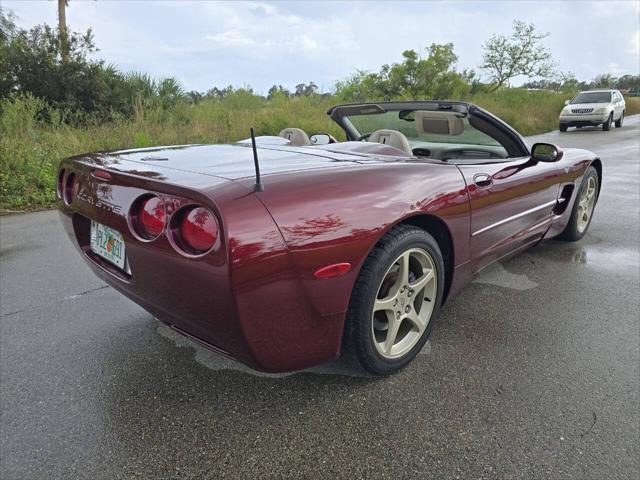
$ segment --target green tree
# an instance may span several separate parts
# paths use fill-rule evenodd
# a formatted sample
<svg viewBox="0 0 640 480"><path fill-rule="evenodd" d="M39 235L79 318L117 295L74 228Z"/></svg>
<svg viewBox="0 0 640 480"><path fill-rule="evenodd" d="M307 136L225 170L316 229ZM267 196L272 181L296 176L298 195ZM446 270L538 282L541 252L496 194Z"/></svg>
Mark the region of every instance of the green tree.
<svg viewBox="0 0 640 480"><path fill-rule="evenodd" d="M103 63L88 60L88 54L96 51L91 30L84 33L69 32L67 36L68 59L63 63L58 31L47 25L40 25L28 30L16 28L12 16L0 12L0 22L2 29L0 48L0 57L2 61L0 72L0 97L12 94L31 94L66 112L71 116L77 111L92 112L109 109L108 85L118 80L114 69L106 68Z"/></svg>
<svg viewBox="0 0 640 480"><path fill-rule="evenodd" d="M15 35L17 28L15 24L15 17L10 11L6 16L0 6L0 97L9 93L12 92L14 84L15 83L13 77L9 74L8 70L9 44L11 40Z"/></svg>
<svg viewBox="0 0 640 480"><path fill-rule="evenodd" d="M318 89L317 85L313 81L308 84L303 83L296 85L295 89L294 96L310 96L316 94Z"/></svg>
<svg viewBox="0 0 640 480"><path fill-rule="evenodd" d="M616 82L616 78L612 75L607 73L608 74L600 74L594 78L590 85L591 88L613 88Z"/></svg>
<svg viewBox="0 0 640 480"><path fill-rule="evenodd" d="M578 81L573 73L569 72L560 72L558 76L550 79L541 79L527 82L522 86L527 89L546 90L557 92L573 93L579 90L588 88L586 83Z"/></svg>
<svg viewBox="0 0 640 480"><path fill-rule="evenodd" d="M68 0L58 0L58 12L59 28L58 26L61 57L63 63L67 62L69 58L69 52L68 37L66 21L66 8L68 5Z"/></svg>
<svg viewBox="0 0 640 480"><path fill-rule="evenodd" d="M205 97L205 95L201 92L193 90L190 91L185 93L185 99L190 103L197 104L201 102Z"/></svg>
<svg viewBox="0 0 640 480"><path fill-rule="evenodd" d="M119 114L130 115L133 111L133 106L169 108L184 97L179 81L171 77L157 80L145 75L136 73L122 74L112 65L90 59L90 54L97 51L91 30L81 33L66 31L63 42L60 32L46 24L37 26L29 30L17 28L13 16L0 11L0 97L30 94L46 101L48 105L62 111L63 120L70 123L83 123L88 115L101 120L108 120ZM47 107L40 114L47 119Z"/></svg>
<svg viewBox="0 0 640 480"><path fill-rule="evenodd" d="M559 77L559 91L566 92L574 92L586 88L586 84L578 80L572 72L560 72Z"/></svg>
<svg viewBox="0 0 640 480"><path fill-rule="evenodd" d="M491 90L494 91L508 84L509 80L519 76L524 76L530 79L535 78L548 78L552 73L555 66L551 54L544 46L541 41L549 35L538 33L534 24L518 21L514 21L512 34L508 37L501 35L493 35L484 45L483 63L480 68L488 73L489 78L493 85Z"/></svg>
<svg viewBox="0 0 640 480"><path fill-rule="evenodd" d="M339 97L346 101L362 102L368 100L377 100L385 97L377 91L381 82L377 74L359 70L354 73L343 80L336 82L335 87L336 92Z"/></svg>
<svg viewBox="0 0 640 480"><path fill-rule="evenodd" d="M475 75L470 71L457 72L455 68L457 57L454 52L452 43L446 44L433 44L427 48L427 56L423 57L413 50L404 50L402 62L382 66L379 72L373 73L359 71L346 79L336 84L336 90L339 96L346 100L359 101L397 98L426 99L441 99L455 97L462 97L469 92L471 83Z"/></svg>
<svg viewBox="0 0 640 480"><path fill-rule="evenodd" d="M634 92L640 91L640 75L633 75L627 74L618 78L615 83L615 88L622 90L628 90Z"/></svg>
<svg viewBox="0 0 640 480"><path fill-rule="evenodd" d="M218 100L222 100L234 92L234 88L230 85L221 89L214 87L208 91L207 90L206 97L209 98L213 98Z"/></svg>
<svg viewBox="0 0 640 480"><path fill-rule="evenodd" d="M126 100L148 108L153 107L169 108L185 96L181 84L173 77L169 77L161 79L154 79L150 75L136 72L124 74L122 89L119 93L120 96L124 96Z"/></svg>
<svg viewBox="0 0 640 480"><path fill-rule="evenodd" d="M272 100L276 98L287 98L291 96L291 92L285 88L281 85L274 85L268 90L267 99Z"/></svg>

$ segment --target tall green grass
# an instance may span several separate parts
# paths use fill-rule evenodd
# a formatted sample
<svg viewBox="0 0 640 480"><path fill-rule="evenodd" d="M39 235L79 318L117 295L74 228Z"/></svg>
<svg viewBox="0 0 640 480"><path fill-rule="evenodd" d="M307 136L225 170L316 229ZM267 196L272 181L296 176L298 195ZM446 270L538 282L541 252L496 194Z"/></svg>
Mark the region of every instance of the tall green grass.
<svg viewBox="0 0 640 480"><path fill-rule="evenodd" d="M45 106L42 100L30 96L0 100L0 210L8 211L49 206L55 201L55 182L57 166L60 159L85 152L124 148L193 143L217 143L232 142L249 137L249 129L252 125L260 135L276 135L286 126L296 126L309 131L325 131L340 138L344 135L325 113L332 102L316 97L305 97L267 101L260 97L242 93L232 95L223 101L207 100L194 105L181 102L170 109L135 107L133 118L117 120L108 124L90 123L81 128L71 127L57 120L56 111L48 110L53 119L51 123L38 121L38 114Z"/></svg>
<svg viewBox="0 0 640 480"><path fill-rule="evenodd" d="M62 113L48 108L42 100L28 96L0 100L0 208L3 212L50 206L55 200L55 183L57 166L61 158L86 152L122 148L193 143L216 143L233 142L249 136L249 128L253 125L258 135L275 135L284 127L295 126L310 132L328 132L340 139L344 139L343 131L326 116L326 109L338 102L334 99L317 96L292 98L278 97L270 101L245 91L237 91L222 100L209 99L196 104L178 103L170 108L150 107L141 104L135 105L132 118L121 118L109 123L89 121L81 128L72 127L62 122ZM540 133L557 128L558 113L569 95L511 89L491 94L477 94L470 100L502 118L525 135ZM640 113L640 98L627 99L627 114ZM41 121L38 113L47 108L47 122Z"/></svg>

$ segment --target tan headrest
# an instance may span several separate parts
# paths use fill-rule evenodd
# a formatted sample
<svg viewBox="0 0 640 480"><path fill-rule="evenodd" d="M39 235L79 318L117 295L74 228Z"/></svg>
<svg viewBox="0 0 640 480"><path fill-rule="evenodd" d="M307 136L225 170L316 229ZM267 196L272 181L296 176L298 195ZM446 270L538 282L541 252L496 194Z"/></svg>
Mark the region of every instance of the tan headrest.
<svg viewBox="0 0 640 480"><path fill-rule="evenodd" d="M302 129L296 128L284 128L279 134L279 136L288 139L291 143L292 146L307 146L311 145L310 139L306 133Z"/></svg>
<svg viewBox="0 0 640 480"><path fill-rule="evenodd" d="M383 129L371 133L368 139L369 142L379 143L392 146L403 151L411 156L413 155L411 146L405 135L400 132L393 130Z"/></svg>
<svg viewBox="0 0 640 480"><path fill-rule="evenodd" d="M445 135L461 135L464 131L464 123L462 118L456 112L428 111L418 111L415 111L415 125L418 133L427 133Z"/></svg>

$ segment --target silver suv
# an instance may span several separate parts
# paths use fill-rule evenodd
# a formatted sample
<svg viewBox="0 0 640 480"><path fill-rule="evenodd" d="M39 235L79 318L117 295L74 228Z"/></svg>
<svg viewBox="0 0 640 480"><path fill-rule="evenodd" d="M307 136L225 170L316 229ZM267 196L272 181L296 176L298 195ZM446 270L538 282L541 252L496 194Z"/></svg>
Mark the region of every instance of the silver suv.
<svg viewBox="0 0 640 480"><path fill-rule="evenodd" d="M611 129L611 124L615 122L616 128L620 128L623 122L626 104L622 94L617 90L592 90L578 93L574 98L566 102L559 118L559 131L566 132L568 127L574 126L580 128L584 126L595 126L602 125L602 130L607 131Z"/></svg>

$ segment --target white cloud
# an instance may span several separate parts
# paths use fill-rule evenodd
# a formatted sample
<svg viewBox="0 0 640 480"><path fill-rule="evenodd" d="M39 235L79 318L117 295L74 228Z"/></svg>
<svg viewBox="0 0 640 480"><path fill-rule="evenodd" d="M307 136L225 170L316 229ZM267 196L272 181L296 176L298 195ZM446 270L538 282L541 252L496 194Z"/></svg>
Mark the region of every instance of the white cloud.
<svg viewBox="0 0 640 480"><path fill-rule="evenodd" d="M635 56L640 57L640 30L637 30L634 35L633 33L632 35L629 42L629 47L626 51L630 54ZM640 62L640 58L638 59Z"/></svg>
<svg viewBox="0 0 640 480"><path fill-rule="evenodd" d="M610 73L615 76L619 76L620 74L625 72L626 71L622 68L621 68L619 64L615 62L611 62L608 64L607 71Z"/></svg>
<svg viewBox="0 0 640 480"><path fill-rule="evenodd" d="M70 27L76 31L93 27L97 46L101 49L97 56L128 70L139 70L158 76L176 75L188 89L206 90L214 86L233 85L249 85L264 93L273 83L292 88L300 82L316 81L326 92L338 81L357 69L376 70L383 64L401 61L402 50L413 49L421 52L432 43L454 42L460 68L479 68L483 43L492 33L509 34L514 19L535 23L540 31L551 33L545 42L552 51L561 71L573 71L578 78L588 80L601 73L639 73L640 35L638 31L639 2L544 2L540 1L504 2L376 2L362 3L340 2L272 2L259 0L251 2L70 2L67 15ZM1 0L3 8L14 9L19 16L19 25L27 27L44 21L55 23L57 5L53 2L36 2ZM593 41L602 37L603 24L615 21L615 28L607 30L606 41Z"/></svg>
<svg viewBox="0 0 640 480"><path fill-rule="evenodd" d="M248 2L248 6L251 11L267 16L269 15L273 15L277 10L275 6L267 3L257 2Z"/></svg>
<svg viewBox="0 0 640 480"><path fill-rule="evenodd" d="M218 38L218 35L206 35L209 39L213 37L217 40L222 41L228 40L235 45L242 43L242 39L252 39L252 42L243 42L247 45L292 47L298 46L307 51L315 51L321 48L321 41L326 40L326 36L333 33L334 28L321 20L316 22L282 10L277 5L249 3L245 6L237 3L234 13L230 15L226 4L206 4L203 11L213 23L220 23L230 30L224 33L224 38ZM281 54L276 49L273 54Z"/></svg>
<svg viewBox="0 0 640 480"><path fill-rule="evenodd" d="M254 40L248 36L237 30L231 30L213 35L209 34L205 35L205 39L218 46L227 47L240 47L251 46L255 44Z"/></svg>

